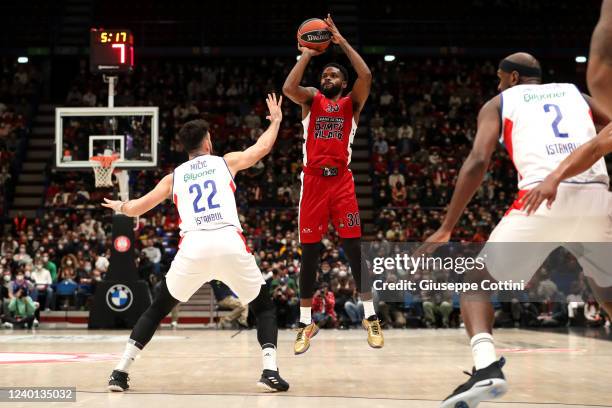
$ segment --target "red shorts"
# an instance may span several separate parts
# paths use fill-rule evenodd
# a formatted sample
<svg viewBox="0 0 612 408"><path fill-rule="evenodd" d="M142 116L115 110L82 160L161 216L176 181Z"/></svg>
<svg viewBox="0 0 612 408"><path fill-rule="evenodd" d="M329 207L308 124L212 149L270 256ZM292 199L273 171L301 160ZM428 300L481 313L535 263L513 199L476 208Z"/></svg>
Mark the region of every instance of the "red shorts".
<svg viewBox="0 0 612 408"><path fill-rule="evenodd" d="M299 234L301 243L315 243L320 241L327 232L329 220L331 220L340 238L356 238L361 237L361 225L359 211L355 192L353 176L350 170L346 170L337 176L327 177L305 174L301 174L302 184L299 212Z"/></svg>

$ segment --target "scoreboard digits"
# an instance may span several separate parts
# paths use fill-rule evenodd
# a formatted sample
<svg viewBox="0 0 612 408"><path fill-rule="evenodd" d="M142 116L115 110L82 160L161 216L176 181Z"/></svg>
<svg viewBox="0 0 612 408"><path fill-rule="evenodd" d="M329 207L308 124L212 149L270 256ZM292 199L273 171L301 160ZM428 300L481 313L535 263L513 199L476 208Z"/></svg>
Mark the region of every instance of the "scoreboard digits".
<svg viewBox="0 0 612 408"><path fill-rule="evenodd" d="M95 74L104 73L108 74L127 73L132 71L134 67L134 59L133 36L130 30L123 30L115 29L109 30L92 28L90 31L90 66L91 72Z"/></svg>

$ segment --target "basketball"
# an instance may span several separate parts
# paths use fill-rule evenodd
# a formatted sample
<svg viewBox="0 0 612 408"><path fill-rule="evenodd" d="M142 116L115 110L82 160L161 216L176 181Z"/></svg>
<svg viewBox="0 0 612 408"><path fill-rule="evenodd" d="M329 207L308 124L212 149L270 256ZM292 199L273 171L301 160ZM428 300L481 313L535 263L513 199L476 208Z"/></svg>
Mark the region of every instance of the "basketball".
<svg viewBox="0 0 612 408"><path fill-rule="evenodd" d="M299 45L302 46L319 51L324 51L329 46L331 39L331 34L327 27L326 23L321 19L316 18L312 18L303 22L298 29L297 33L297 37Z"/></svg>

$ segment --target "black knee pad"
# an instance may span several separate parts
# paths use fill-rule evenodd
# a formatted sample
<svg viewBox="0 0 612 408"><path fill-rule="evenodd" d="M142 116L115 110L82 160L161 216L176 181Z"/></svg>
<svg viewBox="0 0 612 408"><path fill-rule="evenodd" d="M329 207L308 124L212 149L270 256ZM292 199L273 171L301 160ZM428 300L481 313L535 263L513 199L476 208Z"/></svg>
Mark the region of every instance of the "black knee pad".
<svg viewBox="0 0 612 408"><path fill-rule="evenodd" d="M273 345L275 348L277 344L278 329L277 325L275 305L271 299L267 285L262 285L258 296L250 303L250 307L256 318L258 340L261 346Z"/></svg>
<svg viewBox="0 0 612 408"><path fill-rule="evenodd" d="M275 306L273 302L269 293L268 286L264 284L265 285L261 285L260 292L254 300L249 303L249 307L255 316L270 311L275 314Z"/></svg>
<svg viewBox="0 0 612 408"><path fill-rule="evenodd" d="M153 302L150 306L141 316L134 327L129 338L141 349L149 342L164 317L168 315L171 311L179 302L169 292L165 279L161 283L158 291Z"/></svg>

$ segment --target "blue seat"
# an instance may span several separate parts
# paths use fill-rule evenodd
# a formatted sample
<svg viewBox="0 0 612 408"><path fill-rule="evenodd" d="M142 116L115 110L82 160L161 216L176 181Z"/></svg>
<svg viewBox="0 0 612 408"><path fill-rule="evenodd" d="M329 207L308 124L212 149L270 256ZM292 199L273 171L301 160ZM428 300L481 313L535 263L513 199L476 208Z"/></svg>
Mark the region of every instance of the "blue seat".
<svg viewBox="0 0 612 408"><path fill-rule="evenodd" d="M56 294L59 296L70 296L74 294L77 290L78 286L75 282L67 280L63 280L56 285Z"/></svg>

